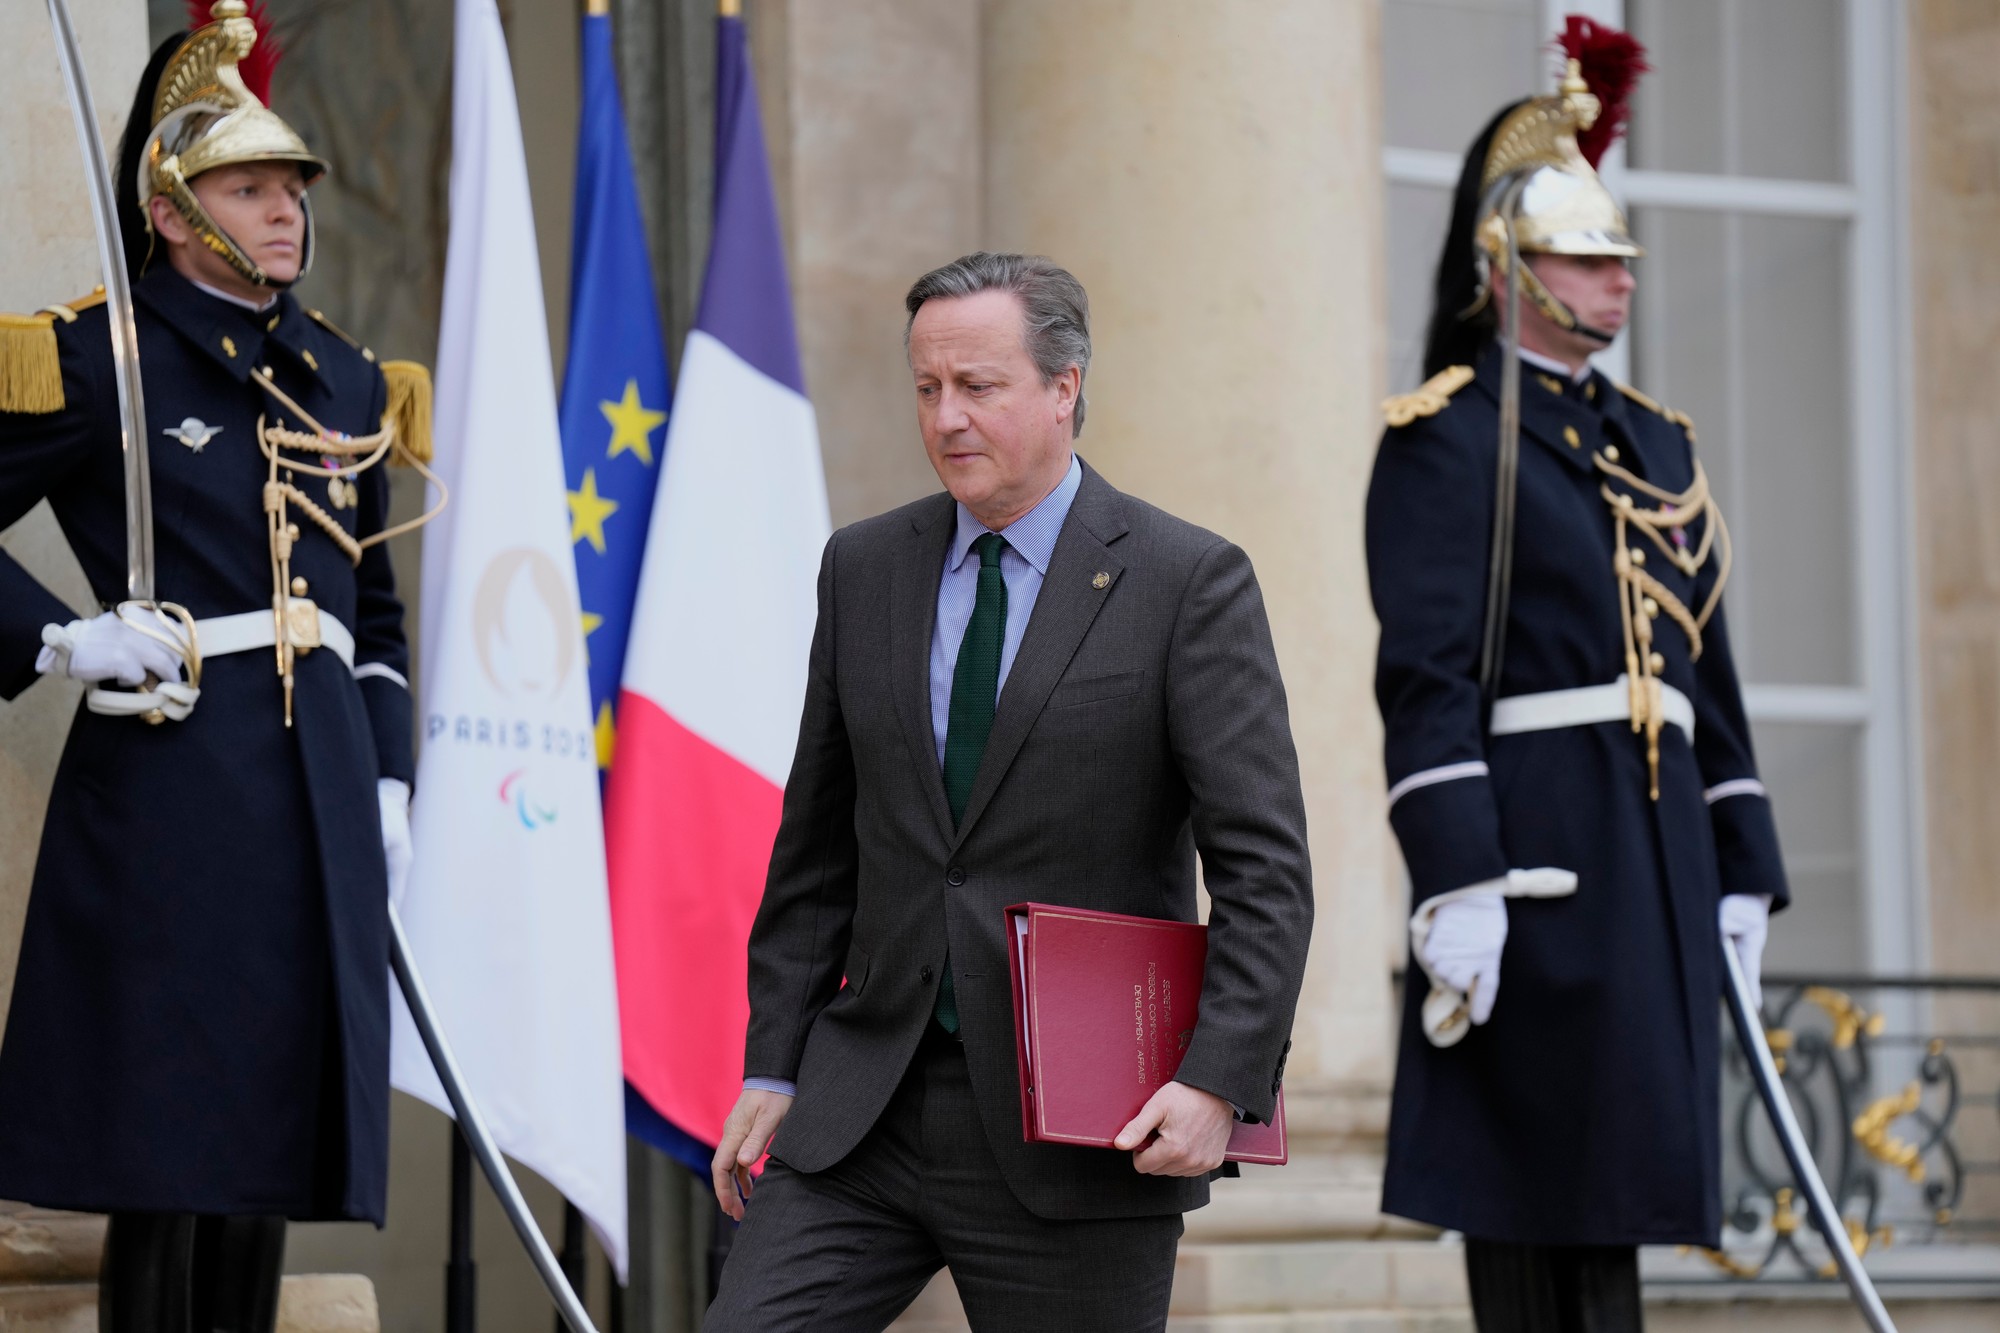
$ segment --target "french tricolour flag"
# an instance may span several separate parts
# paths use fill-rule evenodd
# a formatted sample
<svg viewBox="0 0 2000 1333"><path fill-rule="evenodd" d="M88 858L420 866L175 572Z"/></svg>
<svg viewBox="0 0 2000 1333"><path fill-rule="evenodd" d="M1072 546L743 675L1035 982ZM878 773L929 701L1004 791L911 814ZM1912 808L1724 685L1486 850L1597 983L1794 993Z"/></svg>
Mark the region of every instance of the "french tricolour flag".
<svg viewBox="0 0 2000 1333"><path fill-rule="evenodd" d="M714 236L698 315L685 347L643 563L618 712L618 738L606 792L606 836L626 1081L648 1108L685 1133L713 1146L740 1090L747 1017L746 944L761 894L802 709L820 554L831 529L814 413L805 395L765 148L743 23L720 19Z"/></svg>

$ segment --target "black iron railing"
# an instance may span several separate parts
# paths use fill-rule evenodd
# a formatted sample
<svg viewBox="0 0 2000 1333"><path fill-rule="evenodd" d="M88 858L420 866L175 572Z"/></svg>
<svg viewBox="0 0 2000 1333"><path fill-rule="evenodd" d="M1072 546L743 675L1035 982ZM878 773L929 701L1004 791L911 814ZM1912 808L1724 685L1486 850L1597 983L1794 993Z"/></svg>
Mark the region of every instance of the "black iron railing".
<svg viewBox="0 0 2000 1333"><path fill-rule="evenodd" d="M2000 978L1773 975L1765 980L1763 1009L1768 1035L1801 1126L1856 1248L1893 1281L1986 1281L2000 1245ZM1723 1152L1724 1226L1722 1250L1705 1253L1712 1275L1748 1281L1833 1282L1835 1274L1828 1249L1812 1228L1732 1032L1725 1021ZM1948 1245L1968 1263L1902 1263L1886 1253L1921 1246L1934 1258Z"/></svg>

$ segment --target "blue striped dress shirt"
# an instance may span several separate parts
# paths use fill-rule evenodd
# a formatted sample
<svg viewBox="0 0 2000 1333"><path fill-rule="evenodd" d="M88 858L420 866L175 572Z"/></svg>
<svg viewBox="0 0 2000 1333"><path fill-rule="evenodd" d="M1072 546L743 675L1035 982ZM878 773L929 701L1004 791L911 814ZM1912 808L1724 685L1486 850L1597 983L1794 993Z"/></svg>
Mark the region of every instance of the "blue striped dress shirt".
<svg viewBox="0 0 2000 1333"><path fill-rule="evenodd" d="M1081 464L1074 456L1062 481L1031 510L1002 531L1001 573L1007 590L1007 614L998 685L1003 691L1040 591L1059 534L1081 482ZM936 755L942 768L953 678L960 645L974 608L979 564L967 558L973 542L990 530L961 503L956 506L956 528L940 582L929 664L930 699Z"/></svg>

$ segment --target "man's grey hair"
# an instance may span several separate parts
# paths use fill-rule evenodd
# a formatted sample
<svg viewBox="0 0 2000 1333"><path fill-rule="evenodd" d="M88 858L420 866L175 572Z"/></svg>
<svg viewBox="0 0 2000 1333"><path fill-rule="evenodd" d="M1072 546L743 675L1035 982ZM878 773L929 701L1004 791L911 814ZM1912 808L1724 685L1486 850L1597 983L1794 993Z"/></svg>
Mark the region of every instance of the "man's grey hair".
<svg viewBox="0 0 2000 1333"><path fill-rule="evenodd" d="M1024 311L1024 342L1045 386L1073 364L1079 371L1078 395L1072 418L1072 438L1080 435L1087 405L1081 388L1091 360L1088 297L1081 283L1069 272L1046 257L981 251L961 257L918 278L906 296L905 349L917 310L930 299L964 297L990 290L1008 291L1018 298Z"/></svg>

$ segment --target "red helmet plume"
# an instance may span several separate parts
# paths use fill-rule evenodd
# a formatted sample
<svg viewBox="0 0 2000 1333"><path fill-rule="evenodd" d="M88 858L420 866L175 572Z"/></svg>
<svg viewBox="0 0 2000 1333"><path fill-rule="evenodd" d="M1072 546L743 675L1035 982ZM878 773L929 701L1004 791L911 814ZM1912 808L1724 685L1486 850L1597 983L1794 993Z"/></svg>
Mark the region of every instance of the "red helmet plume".
<svg viewBox="0 0 2000 1333"><path fill-rule="evenodd" d="M1610 146L1624 133L1629 112L1629 98L1641 75L1651 69L1644 46L1626 32L1580 15L1569 15L1556 43L1567 57L1579 61L1583 79L1601 103L1600 113L1592 127L1578 136L1578 148L1594 169Z"/></svg>
<svg viewBox="0 0 2000 1333"><path fill-rule="evenodd" d="M272 25L263 0L248 0L248 16L255 26L258 38L248 57L238 65L238 71L248 89L264 104L269 105L272 75L284 50L272 35ZM186 0L190 28L201 28L212 21L210 0Z"/></svg>

